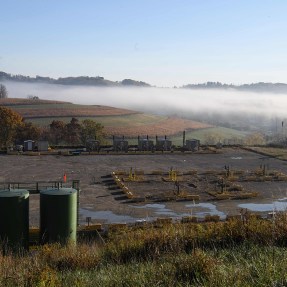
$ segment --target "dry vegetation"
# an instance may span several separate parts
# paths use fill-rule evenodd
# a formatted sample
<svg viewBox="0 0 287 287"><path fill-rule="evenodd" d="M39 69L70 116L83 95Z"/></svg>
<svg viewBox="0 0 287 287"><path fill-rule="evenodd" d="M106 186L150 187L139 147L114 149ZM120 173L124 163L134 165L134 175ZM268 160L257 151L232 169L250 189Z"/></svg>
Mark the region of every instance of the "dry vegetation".
<svg viewBox="0 0 287 287"><path fill-rule="evenodd" d="M154 227L150 226L127 228L119 230L114 230L104 235L104 243L86 242L74 246L62 247L58 245L46 245L38 248L30 253L19 256L12 255L0 256L0 286L7 286L141 286L221 286L286 286L287 279L286 272L287 264L286 257L287 253L286 246L286 218L283 214L272 221L260 220L252 216L243 221L235 219L225 222L170 224Z"/></svg>
<svg viewBox="0 0 287 287"><path fill-rule="evenodd" d="M190 120L183 119L174 117L169 118L153 124L149 124L141 126L132 126L132 122L130 127L105 127L105 131L109 134L120 135L118 136L124 135L128 137L134 137L138 135L144 135L155 136L174 135L185 130L199 129L210 128L211 125Z"/></svg>

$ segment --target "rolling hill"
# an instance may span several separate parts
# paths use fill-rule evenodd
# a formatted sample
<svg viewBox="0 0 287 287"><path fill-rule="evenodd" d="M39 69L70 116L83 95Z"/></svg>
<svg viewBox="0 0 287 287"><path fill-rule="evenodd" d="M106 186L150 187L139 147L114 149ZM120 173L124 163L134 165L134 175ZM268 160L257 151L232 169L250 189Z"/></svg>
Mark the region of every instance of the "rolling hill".
<svg viewBox="0 0 287 287"><path fill-rule="evenodd" d="M152 136L165 136L163 135L172 136L177 135L184 130L191 131L213 128L208 124L176 117L172 117L153 115L130 110L98 105L78 105L67 102L43 100L37 99L15 99L10 98L6 99L0 99L0 105L6 106L21 114L23 118L41 126L47 126L54 120L61 120L65 122L69 122L73 116L81 120L88 118L92 119L104 125L106 134L120 136L124 135L129 138L134 138L139 135L143 136L147 135Z"/></svg>

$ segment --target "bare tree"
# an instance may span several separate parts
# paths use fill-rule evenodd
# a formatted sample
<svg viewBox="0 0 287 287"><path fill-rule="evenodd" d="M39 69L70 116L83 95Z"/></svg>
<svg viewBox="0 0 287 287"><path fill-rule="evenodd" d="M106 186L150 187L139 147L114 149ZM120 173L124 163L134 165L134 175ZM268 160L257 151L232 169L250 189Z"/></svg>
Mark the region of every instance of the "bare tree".
<svg viewBox="0 0 287 287"><path fill-rule="evenodd" d="M0 98L8 98L8 93L6 87L4 85L0 84Z"/></svg>

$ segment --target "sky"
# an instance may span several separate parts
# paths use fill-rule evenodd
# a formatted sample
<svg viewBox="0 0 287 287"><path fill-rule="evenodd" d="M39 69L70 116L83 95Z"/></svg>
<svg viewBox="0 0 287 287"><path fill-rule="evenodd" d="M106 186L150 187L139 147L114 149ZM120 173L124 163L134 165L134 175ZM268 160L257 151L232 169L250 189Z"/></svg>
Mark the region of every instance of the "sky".
<svg viewBox="0 0 287 287"><path fill-rule="evenodd" d="M170 87L214 81L237 84L257 82L287 82L287 15L287 0L149 0L28 0L0 0L1 7L0 28L0 71L31 76L41 75L55 78L73 76L100 76L113 81L120 81L127 78L146 82L159 87Z"/></svg>

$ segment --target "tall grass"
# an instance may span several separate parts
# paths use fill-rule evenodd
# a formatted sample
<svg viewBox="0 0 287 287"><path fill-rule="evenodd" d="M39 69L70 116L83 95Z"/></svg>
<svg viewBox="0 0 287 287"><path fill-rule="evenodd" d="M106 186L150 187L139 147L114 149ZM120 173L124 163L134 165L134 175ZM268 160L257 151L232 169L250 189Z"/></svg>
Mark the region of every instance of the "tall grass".
<svg viewBox="0 0 287 287"><path fill-rule="evenodd" d="M174 224L158 227L149 226L145 227L134 227L127 230L109 232L105 237L105 244L98 245L94 243L80 243L76 246L69 246L63 247L57 244L38 247L26 254L16 255L0 255L0 286L287 286L287 220L283 214L273 221L261 220L253 216L243 221L236 219L226 222Z"/></svg>

